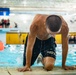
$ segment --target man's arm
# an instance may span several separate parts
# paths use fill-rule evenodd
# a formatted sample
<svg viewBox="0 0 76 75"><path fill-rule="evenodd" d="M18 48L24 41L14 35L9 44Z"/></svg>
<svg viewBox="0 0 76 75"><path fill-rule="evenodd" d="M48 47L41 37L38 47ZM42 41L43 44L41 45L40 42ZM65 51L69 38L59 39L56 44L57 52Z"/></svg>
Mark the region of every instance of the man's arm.
<svg viewBox="0 0 76 75"><path fill-rule="evenodd" d="M29 68L31 65L31 61L33 48L35 42L36 36L30 33L28 37L28 41L26 49L26 64Z"/></svg>
<svg viewBox="0 0 76 75"><path fill-rule="evenodd" d="M33 48L35 42L36 36L30 33L28 36L28 40L26 50L26 64L23 68L19 68L18 71L22 72L27 71L31 71L31 67L30 69L31 65L31 61Z"/></svg>
<svg viewBox="0 0 76 75"><path fill-rule="evenodd" d="M64 69L65 65L68 52L68 37L63 35L62 36L62 66Z"/></svg>
<svg viewBox="0 0 76 75"><path fill-rule="evenodd" d="M71 66L67 66L65 65L67 57L68 51L68 35L69 29L67 25L65 22L66 25L63 26L62 31L62 68L66 70L71 70L76 69L75 67Z"/></svg>
<svg viewBox="0 0 76 75"><path fill-rule="evenodd" d="M37 34L37 30L36 21L35 19L30 27L30 31L28 36L28 40L26 50L26 64L23 68L19 68L18 71L22 72L26 71L30 71L31 69L30 70L31 63L32 53L34 44L36 39Z"/></svg>
<svg viewBox="0 0 76 75"><path fill-rule="evenodd" d="M26 64L23 68L19 68L18 71L22 72L26 71L30 71L31 69L30 70L31 62L32 54L33 48L36 38L36 32L35 34L36 30L35 32L32 28L28 36L28 40L26 50ZM34 31L34 32L33 33L33 31Z"/></svg>

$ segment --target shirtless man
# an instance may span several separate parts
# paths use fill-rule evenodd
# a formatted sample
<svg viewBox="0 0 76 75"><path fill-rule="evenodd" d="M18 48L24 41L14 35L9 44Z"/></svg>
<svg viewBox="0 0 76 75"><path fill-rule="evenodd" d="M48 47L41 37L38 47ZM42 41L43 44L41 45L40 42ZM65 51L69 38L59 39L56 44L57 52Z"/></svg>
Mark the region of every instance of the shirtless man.
<svg viewBox="0 0 76 75"><path fill-rule="evenodd" d="M24 66L23 68L19 68L18 71L22 72L26 71L30 71L31 69L31 64L32 66L35 61L40 52L41 52L41 53L43 57L42 62L44 66L44 70L45 69L49 71L53 69L56 57L56 53L55 48L56 47L55 40L55 35L57 34L61 34L62 36L62 68L66 70L71 70L75 69L75 68L71 66L67 66L65 65L68 51L68 35L69 29L67 24L63 18L61 17L63 16L51 15L47 15L37 14L34 19L30 27L30 31L28 37L27 36L28 41L27 43L27 39L25 45L26 45L25 47L24 56L24 60L23 64Z"/></svg>

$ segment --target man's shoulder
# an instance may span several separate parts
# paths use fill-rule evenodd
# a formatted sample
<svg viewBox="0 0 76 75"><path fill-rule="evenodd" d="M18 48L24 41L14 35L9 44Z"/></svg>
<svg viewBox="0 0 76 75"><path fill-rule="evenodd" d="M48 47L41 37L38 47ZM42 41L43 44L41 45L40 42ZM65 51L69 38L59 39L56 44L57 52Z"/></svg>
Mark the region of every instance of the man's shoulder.
<svg viewBox="0 0 76 75"><path fill-rule="evenodd" d="M43 14L37 14L36 13L35 18L41 17L40 18L48 16L49 15Z"/></svg>
<svg viewBox="0 0 76 75"><path fill-rule="evenodd" d="M36 17L41 16L45 16L45 14L37 14L35 15Z"/></svg>
<svg viewBox="0 0 76 75"><path fill-rule="evenodd" d="M43 23L43 20L45 20L47 16L48 15L42 14L36 14L34 18L33 22L37 23L38 21L40 24L41 20Z"/></svg>

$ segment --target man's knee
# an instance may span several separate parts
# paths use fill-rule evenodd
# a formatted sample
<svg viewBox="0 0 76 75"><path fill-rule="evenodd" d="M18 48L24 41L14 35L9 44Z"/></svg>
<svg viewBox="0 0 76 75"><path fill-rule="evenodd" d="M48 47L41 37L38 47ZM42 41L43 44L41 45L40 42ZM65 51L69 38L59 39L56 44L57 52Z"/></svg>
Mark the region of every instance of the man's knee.
<svg viewBox="0 0 76 75"><path fill-rule="evenodd" d="M47 71L51 71L53 69L54 65L55 64L49 63L47 63L47 65L46 63L44 67Z"/></svg>

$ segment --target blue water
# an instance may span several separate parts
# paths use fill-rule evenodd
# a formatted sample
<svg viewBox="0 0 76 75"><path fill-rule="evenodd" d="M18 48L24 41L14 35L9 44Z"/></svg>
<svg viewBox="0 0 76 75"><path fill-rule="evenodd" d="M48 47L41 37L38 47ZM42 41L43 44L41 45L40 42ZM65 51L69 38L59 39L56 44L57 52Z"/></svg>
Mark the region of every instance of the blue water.
<svg viewBox="0 0 76 75"><path fill-rule="evenodd" d="M3 67L21 67L23 62L23 55L24 45L5 45L5 49L2 51L0 51L0 66ZM73 44L69 44L69 49L67 58L66 65L76 65L76 44L71 45ZM57 53L56 58L55 66L61 66L62 64L62 50L61 46L63 45L59 44L58 43L56 50L56 55ZM42 64L41 63L37 64L35 61L35 64L32 66L42 66Z"/></svg>

